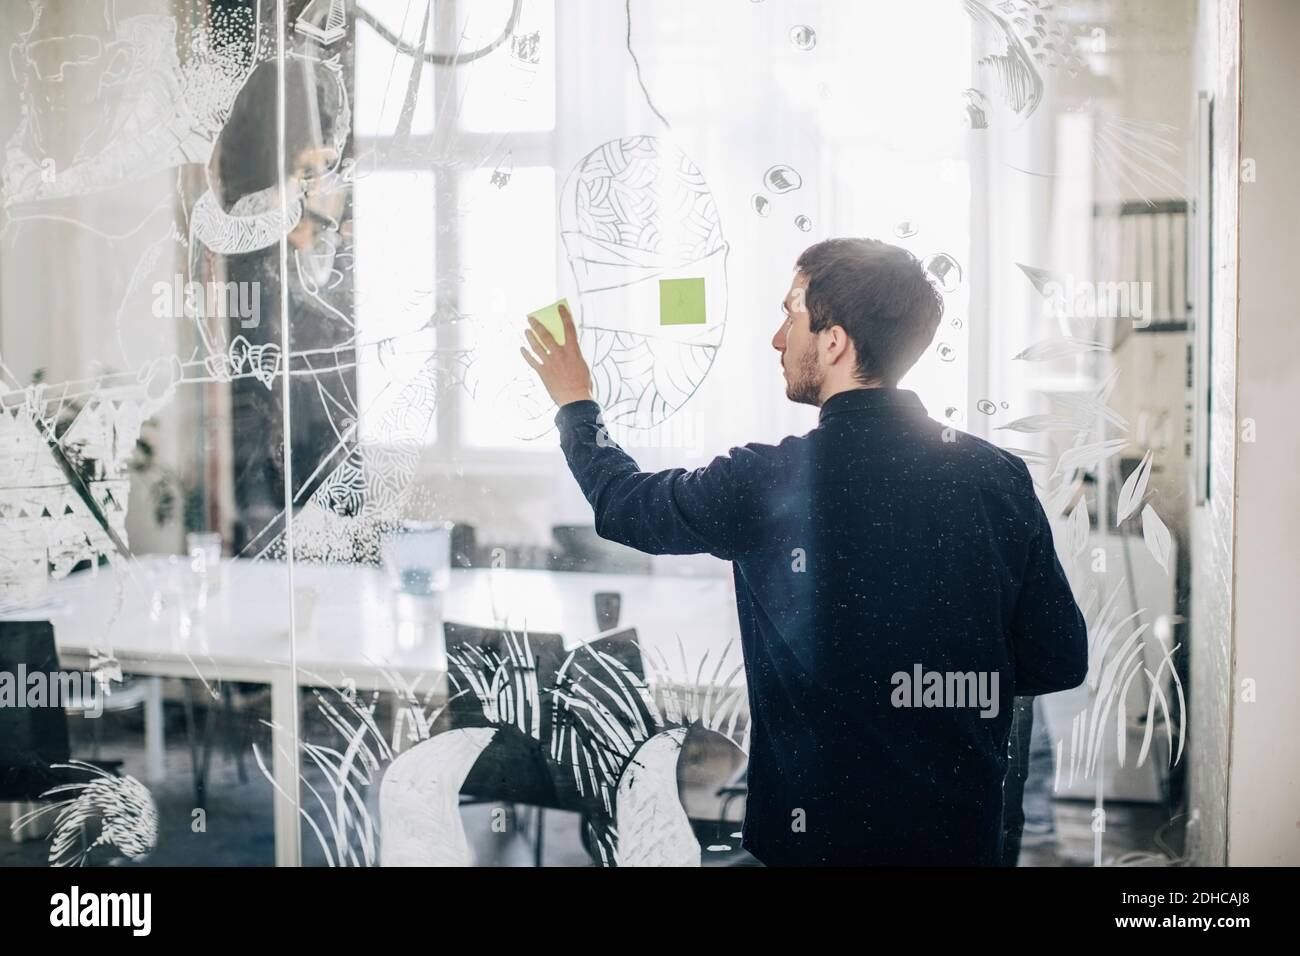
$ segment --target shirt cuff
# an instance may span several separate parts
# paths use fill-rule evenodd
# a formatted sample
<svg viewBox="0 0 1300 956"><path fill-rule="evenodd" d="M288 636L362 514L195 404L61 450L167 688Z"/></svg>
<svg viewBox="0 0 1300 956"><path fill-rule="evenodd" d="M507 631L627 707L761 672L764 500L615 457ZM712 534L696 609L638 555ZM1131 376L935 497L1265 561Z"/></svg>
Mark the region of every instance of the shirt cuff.
<svg viewBox="0 0 1300 956"><path fill-rule="evenodd" d="M580 400L567 403L559 408L555 417L555 422L558 428L562 432L575 425L585 422L594 422L599 419L601 412L601 406L594 400Z"/></svg>

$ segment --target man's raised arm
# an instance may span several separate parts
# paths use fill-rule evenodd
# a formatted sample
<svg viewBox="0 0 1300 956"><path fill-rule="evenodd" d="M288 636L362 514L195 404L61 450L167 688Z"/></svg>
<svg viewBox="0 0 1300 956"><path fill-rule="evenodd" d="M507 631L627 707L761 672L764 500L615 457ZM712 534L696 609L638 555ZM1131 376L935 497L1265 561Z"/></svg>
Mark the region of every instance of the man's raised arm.
<svg viewBox="0 0 1300 956"><path fill-rule="evenodd" d="M566 305L559 306L565 341L561 345L543 324L530 316L527 337L531 349L520 347L525 360L534 369L559 409L556 418L567 463L594 511L596 531L602 537L650 553L673 554L710 553L723 558L732 558L755 532L745 477L757 456L746 449L733 450L733 457L717 457L710 465L692 471L673 469L656 473L641 472L636 463L611 438L601 418L601 409L591 396L590 372L579 347L577 331Z"/></svg>
<svg viewBox="0 0 1300 956"><path fill-rule="evenodd" d="M556 416L562 447L569 467L594 512L598 535L648 553L665 554L710 553L728 560L744 549L754 532L745 473L750 450L734 448L732 457L718 456L707 466L690 471L679 468L653 473L640 471L635 461L612 440L602 420L600 406L594 401L580 400L562 406Z"/></svg>

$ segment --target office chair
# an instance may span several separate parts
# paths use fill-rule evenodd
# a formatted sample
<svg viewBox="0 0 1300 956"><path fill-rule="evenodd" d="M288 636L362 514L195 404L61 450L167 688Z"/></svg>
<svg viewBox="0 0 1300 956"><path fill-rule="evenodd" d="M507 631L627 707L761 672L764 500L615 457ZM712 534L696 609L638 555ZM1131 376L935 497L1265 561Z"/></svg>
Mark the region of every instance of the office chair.
<svg viewBox="0 0 1300 956"><path fill-rule="evenodd" d="M50 799L46 796L54 787L83 781L84 775L56 765L68 763L71 757L67 712L61 707L18 707L0 707L0 803L30 803ZM0 671L16 675L21 669L28 675L44 673L51 686L58 686L59 665L52 624L48 621L0 621ZM120 773L122 761L97 759L92 765L116 776ZM25 693L27 688L18 688L18 693Z"/></svg>
<svg viewBox="0 0 1300 956"><path fill-rule="evenodd" d="M457 728L493 726L499 731L475 763L461 788L461 805L500 803L509 805L513 817L515 804L535 806L534 865L543 865L544 808L568 809L557 791L556 776L547 758L553 719L552 693L557 672L565 656L562 635L550 633L527 633L444 622L449 677L449 704L431 730L431 735Z"/></svg>
<svg viewBox="0 0 1300 956"><path fill-rule="evenodd" d="M220 700L213 700L197 681L185 680L183 707L187 740L189 746L196 807L205 808L212 754L216 736L220 734L225 759L235 762L238 781L244 785L249 779L244 758L251 745L253 734L262 725L263 715L270 710L270 690L266 685L244 682L218 681Z"/></svg>

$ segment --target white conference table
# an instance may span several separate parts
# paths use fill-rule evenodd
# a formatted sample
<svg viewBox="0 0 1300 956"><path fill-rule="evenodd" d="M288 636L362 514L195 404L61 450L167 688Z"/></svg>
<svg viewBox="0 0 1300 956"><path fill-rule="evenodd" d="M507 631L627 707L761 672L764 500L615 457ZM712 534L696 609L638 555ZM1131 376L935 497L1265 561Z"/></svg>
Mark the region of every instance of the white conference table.
<svg viewBox="0 0 1300 956"><path fill-rule="evenodd" d="M82 571L51 585L48 604L27 616L52 620L62 664L87 667L97 654L115 657L123 672L154 679L154 693L146 710L146 739L151 775L161 772L161 706L157 686L162 677L266 683L270 686L273 730L272 771L275 793L274 825L277 866L299 863L297 784L293 759L300 687L355 685L358 690L391 690L393 674L427 691L446 674L442 621L563 635L566 650L598 636L593 597L598 591L621 594L620 628L634 627L655 680L686 687L729 675L742 661L732 579L490 569L453 569L447 591L432 600L394 594L381 570L362 566L293 564L291 589L287 563L237 560L223 562L220 586L202 591L184 559L143 557L124 568ZM289 594L297 593L295 639L290 641Z"/></svg>

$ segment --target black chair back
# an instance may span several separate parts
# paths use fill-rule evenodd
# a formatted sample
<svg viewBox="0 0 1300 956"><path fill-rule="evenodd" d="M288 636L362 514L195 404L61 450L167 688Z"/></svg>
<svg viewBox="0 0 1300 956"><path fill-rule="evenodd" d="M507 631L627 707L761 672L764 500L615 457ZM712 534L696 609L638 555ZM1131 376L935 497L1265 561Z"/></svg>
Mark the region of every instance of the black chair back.
<svg viewBox="0 0 1300 956"><path fill-rule="evenodd" d="M551 633L526 633L446 622L444 626L448 664L449 704L431 732L462 728L492 726L498 730L492 742L477 760L461 789L461 794L479 801L495 801L561 808L553 771L547 756L555 711L552 696L556 675L564 657L563 636Z"/></svg>
<svg viewBox="0 0 1300 956"><path fill-rule="evenodd" d="M619 766L627 755L619 756L627 741L639 742L653 736L659 729L647 697L650 691L645 685L645 669L636 628L627 628L600 637L578 647L566 662L558 683L562 694L569 702L558 716L564 726L556 731L561 735L556 750L563 767L557 767L562 779L562 793L569 792L576 804L591 809L593 800L601 805L599 785L612 790L619 782L610 776L610 769ZM575 752L579 765L572 766Z"/></svg>
<svg viewBox="0 0 1300 956"><path fill-rule="evenodd" d="M0 708L0 802L34 800L51 787L62 781L63 771L52 769L51 764L65 763L71 758L67 714L57 706L27 707L27 680L18 681L21 675L43 674L51 693L59 686L58 675L59 665L52 623L45 621L2 621L0 625L0 674L7 675L3 679L13 682L11 691L20 697Z"/></svg>

